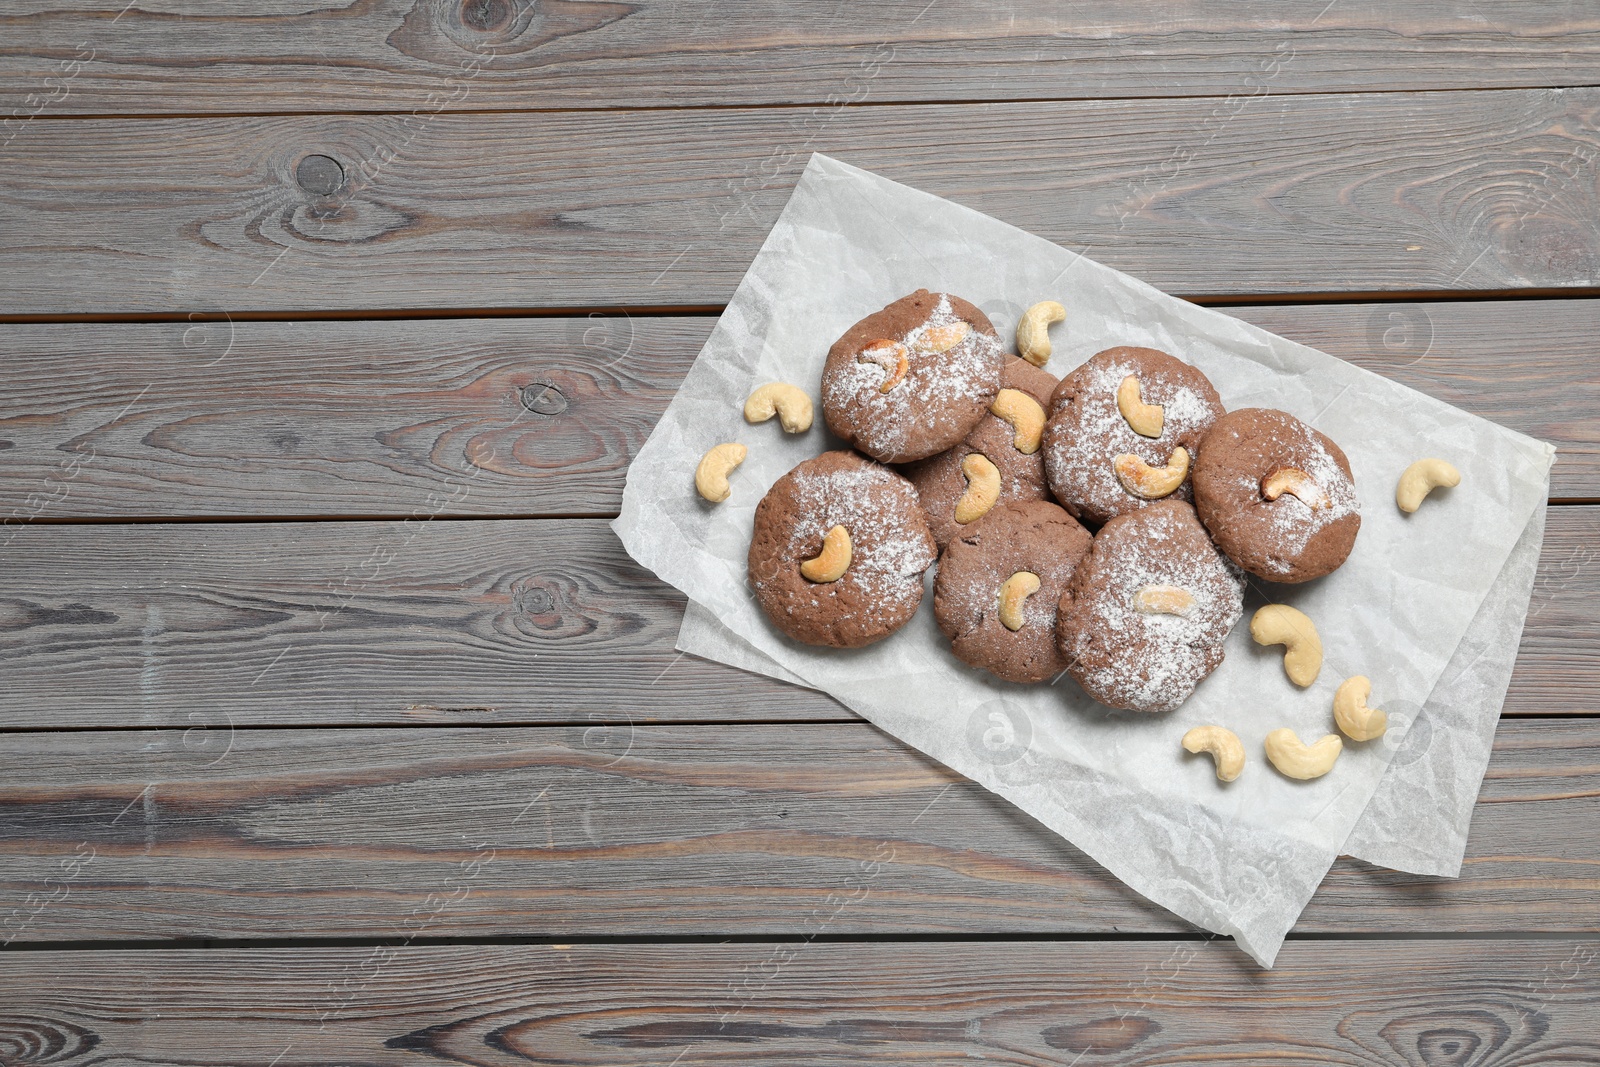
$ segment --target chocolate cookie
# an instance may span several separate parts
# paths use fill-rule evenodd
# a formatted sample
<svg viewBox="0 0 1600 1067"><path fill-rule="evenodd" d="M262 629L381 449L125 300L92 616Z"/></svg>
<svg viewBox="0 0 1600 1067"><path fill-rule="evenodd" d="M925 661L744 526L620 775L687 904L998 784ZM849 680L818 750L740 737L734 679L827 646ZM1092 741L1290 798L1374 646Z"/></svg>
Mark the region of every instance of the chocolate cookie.
<svg viewBox="0 0 1600 1067"><path fill-rule="evenodd" d="M1147 712L1169 711L1179 706L1224 657L1222 643L1242 613L1243 580L1211 542L1191 505L1179 500L1162 500L1110 521L1096 534L1090 553L1077 570L1069 597L1062 600L1058 639L1070 673L1095 700L1111 707Z"/></svg>
<svg viewBox="0 0 1600 1067"><path fill-rule="evenodd" d="M946 450L961 441L985 414L998 389L1005 354L992 324L980 309L957 296L920 290L855 323L831 348L822 373L821 396L828 429L871 457L889 463L909 462Z"/></svg>
<svg viewBox="0 0 1600 1067"><path fill-rule="evenodd" d="M911 484L894 471L848 451L833 451L801 463L774 483L756 508L748 564L749 582L763 610L783 633L807 644L857 648L889 636L915 614L923 594L923 572L935 561L936 549Z"/></svg>
<svg viewBox="0 0 1600 1067"><path fill-rule="evenodd" d="M1217 544L1235 563L1250 573L1275 582L1296 583L1320 577L1338 568L1350 554L1360 526L1359 504L1348 459L1331 439L1285 412L1272 409L1241 409L1218 418L1206 435L1192 474L1196 510Z"/></svg>
<svg viewBox="0 0 1600 1067"><path fill-rule="evenodd" d="M1048 482L1058 501L1079 520L1097 524L1144 507L1153 499L1190 499L1185 477L1207 428L1224 411L1218 394L1202 372L1165 353L1147 348L1119 347L1100 352L1063 378L1052 398L1043 447Z"/></svg>
<svg viewBox="0 0 1600 1067"><path fill-rule="evenodd" d="M916 487L923 509L940 550L966 526L954 518L959 503L967 493L971 479L961 466L974 451L992 463L998 472L1000 489L994 507L1017 502L1048 499L1040 442L1028 439L1017 423L1025 421L1013 413L1011 421L989 410L961 443L941 453L910 465L903 471ZM1001 372L1001 390L1014 389L1039 405L1035 417L1047 406L1058 380L1052 375L1016 357L1007 357ZM1008 413L1016 410L1003 401L993 405Z"/></svg>
<svg viewBox="0 0 1600 1067"><path fill-rule="evenodd" d="M940 562L934 589L934 615L958 659L1010 681L1024 683L1041 682L1057 675L1067 666L1057 643L1058 603L1068 592L1074 572L1089 549L1092 536L1063 509L1042 500L999 506L965 528L947 547Z"/></svg>

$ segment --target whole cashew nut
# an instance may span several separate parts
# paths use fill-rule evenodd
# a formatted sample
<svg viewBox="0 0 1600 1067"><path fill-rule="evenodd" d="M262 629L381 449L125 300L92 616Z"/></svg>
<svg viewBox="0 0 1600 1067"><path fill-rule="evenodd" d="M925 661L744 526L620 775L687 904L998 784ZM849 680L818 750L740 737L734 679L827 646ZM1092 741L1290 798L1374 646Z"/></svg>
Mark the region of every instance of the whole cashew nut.
<svg viewBox="0 0 1600 1067"><path fill-rule="evenodd" d="M897 386L904 378L909 366L906 346L896 341L884 339L871 342L857 357L857 362L866 362L875 364L885 371L887 378L880 386L880 393L887 393Z"/></svg>
<svg viewBox="0 0 1600 1067"><path fill-rule="evenodd" d="M790 433L803 433L811 427L814 417L813 402L806 392L789 383L774 382L760 386L749 397L744 405L743 414L747 422L754 424L765 422L776 414L784 431Z"/></svg>
<svg viewBox="0 0 1600 1067"><path fill-rule="evenodd" d="M1192 728L1183 736L1181 744L1186 751L1197 754L1203 752L1211 754L1214 760L1216 777L1222 782L1232 782L1240 776L1246 761L1245 751L1239 737L1228 729L1215 725L1204 725Z"/></svg>
<svg viewBox="0 0 1600 1067"><path fill-rule="evenodd" d="M1128 374L1120 383L1117 392L1117 403L1120 414L1135 433L1148 438L1160 438L1164 425L1164 409L1161 405L1147 404L1142 401L1141 384L1137 376Z"/></svg>
<svg viewBox="0 0 1600 1067"><path fill-rule="evenodd" d="M936 354L941 354L959 345L971 332L971 326L963 319L937 326L925 326L911 341L912 346L920 351Z"/></svg>
<svg viewBox="0 0 1600 1067"><path fill-rule="evenodd" d="M1021 453L1030 455L1036 453L1040 446L1043 428L1046 420L1044 409L1035 398L1020 390L1002 388L990 406L991 412L1011 425L1015 430L1014 445Z"/></svg>
<svg viewBox="0 0 1600 1067"><path fill-rule="evenodd" d="M1331 507L1331 498L1308 473L1297 468L1285 467L1271 472L1263 478L1260 484L1261 497L1268 501L1276 500L1286 492L1314 510Z"/></svg>
<svg viewBox="0 0 1600 1067"><path fill-rule="evenodd" d="M1128 492L1144 499L1160 499L1176 491L1188 474L1190 457L1188 451L1181 446L1173 450L1166 467L1152 467L1136 454L1122 454L1115 457L1112 464L1120 482Z"/></svg>
<svg viewBox="0 0 1600 1067"><path fill-rule="evenodd" d="M747 455L747 446L737 443L723 443L714 446L705 453L698 464L695 473L695 483L697 491L707 501L717 503L727 499L731 492L728 475L744 461Z"/></svg>
<svg viewBox="0 0 1600 1067"><path fill-rule="evenodd" d="M1265 750L1268 759L1278 771L1288 777L1300 780L1311 780L1325 775L1333 766L1342 751L1342 740L1335 734L1326 735L1310 746L1303 743L1292 729L1281 728L1268 733L1265 739Z"/></svg>
<svg viewBox="0 0 1600 1067"><path fill-rule="evenodd" d="M1385 734L1387 723L1386 713L1380 709L1369 708L1366 703L1371 691L1371 681L1364 676L1354 676L1343 682L1336 692L1334 699L1334 715L1336 723L1341 731L1355 741L1368 741Z"/></svg>
<svg viewBox="0 0 1600 1067"><path fill-rule="evenodd" d="M1147 585L1138 590L1135 596L1134 604L1137 611L1144 614L1157 614L1186 615L1194 606L1194 597L1186 590L1172 585Z"/></svg>
<svg viewBox="0 0 1600 1067"><path fill-rule="evenodd" d="M825 534L822 550L817 557L803 561L800 565L801 574L808 580L819 583L831 583L842 577L850 564L852 556L852 544L847 529L842 525L835 525Z"/></svg>
<svg viewBox="0 0 1600 1067"><path fill-rule="evenodd" d="M1007 629L1013 632L1019 631L1024 624L1023 608L1026 598L1039 590L1042 583L1036 574L1026 571L1020 571L1013 574L1002 583L999 590L999 600L998 615L1000 621Z"/></svg>
<svg viewBox="0 0 1600 1067"><path fill-rule="evenodd" d="M1293 683L1303 688L1313 684L1319 672L1323 656L1323 648L1315 626L1305 614L1290 606L1281 604L1270 604L1258 609L1251 620L1250 631L1252 638L1260 645L1285 645L1283 661L1286 674Z"/></svg>
<svg viewBox="0 0 1600 1067"><path fill-rule="evenodd" d="M1019 321L1016 333L1016 344L1021 357L1036 366L1043 367L1049 360L1052 350L1048 334L1049 325L1062 321L1066 318L1065 308L1057 301L1043 301L1033 305L1023 315Z"/></svg>
<svg viewBox="0 0 1600 1067"><path fill-rule="evenodd" d="M1443 460L1435 458L1425 458L1412 463L1404 472L1397 483L1396 500L1399 509L1408 514L1416 511L1425 497L1436 487L1454 487L1460 483L1460 474L1454 466Z"/></svg>
<svg viewBox="0 0 1600 1067"><path fill-rule="evenodd" d="M998 500L1001 484L998 468L983 454L974 452L969 454L962 460L961 469L967 480L967 489L957 503L954 512L954 522L964 525L973 522L988 512Z"/></svg>

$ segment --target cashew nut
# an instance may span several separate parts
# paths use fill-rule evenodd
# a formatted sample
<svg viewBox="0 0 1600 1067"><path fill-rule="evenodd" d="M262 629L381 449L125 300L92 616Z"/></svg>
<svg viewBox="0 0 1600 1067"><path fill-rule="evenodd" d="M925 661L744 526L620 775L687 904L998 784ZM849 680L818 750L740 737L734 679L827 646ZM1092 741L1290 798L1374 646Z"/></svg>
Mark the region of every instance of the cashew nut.
<svg viewBox="0 0 1600 1067"><path fill-rule="evenodd" d="M1314 624L1305 614L1290 606L1281 604L1269 604L1257 610L1251 620L1250 633L1255 642L1262 645L1281 644L1285 646L1283 661L1286 674L1293 683L1305 688L1314 682L1319 672L1323 656L1322 645Z"/></svg>
<svg viewBox="0 0 1600 1067"><path fill-rule="evenodd" d="M1165 467L1151 467L1139 456L1132 454L1117 455L1112 463L1121 483L1127 491L1144 499L1158 499L1170 495L1182 484L1188 473L1190 456L1186 449L1180 446L1173 451Z"/></svg>
<svg viewBox="0 0 1600 1067"><path fill-rule="evenodd" d="M999 601L998 616L1002 624L1012 632L1018 631L1024 624L1023 608L1026 598L1039 590L1042 583L1036 574L1026 571L1020 571L1013 574L1001 584L999 591Z"/></svg>
<svg viewBox="0 0 1600 1067"><path fill-rule="evenodd" d="M971 332L971 326L963 319L937 326L925 326L911 342L914 347L921 351L937 354L945 352L959 345Z"/></svg>
<svg viewBox="0 0 1600 1067"><path fill-rule="evenodd" d="M1211 754L1214 760L1216 777L1222 782L1232 782L1240 776L1246 761L1244 749L1238 736L1228 729L1215 725L1203 725L1191 729L1183 736L1181 744L1186 751L1197 754L1203 752Z"/></svg>
<svg viewBox="0 0 1600 1067"><path fill-rule="evenodd" d="M1021 453L1030 455L1036 453L1040 446L1045 417L1044 409L1035 398L1020 390L1002 388L990 406L990 411L1011 425L1015 430L1014 445Z"/></svg>
<svg viewBox="0 0 1600 1067"><path fill-rule="evenodd" d="M872 341L858 356L856 361L874 363L884 370L887 377L880 387L880 392L885 393L890 391L903 380L908 368L908 358L906 346L898 342L886 339Z"/></svg>
<svg viewBox="0 0 1600 1067"><path fill-rule="evenodd" d="M1000 474L996 466L983 454L975 452L969 454L962 460L961 469L967 480L967 489L957 503L954 512L954 522L964 525L974 521L988 512L998 500L1001 486Z"/></svg>
<svg viewBox="0 0 1600 1067"><path fill-rule="evenodd" d="M852 556L852 547L849 533L843 525L835 525L825 534L822 550L817 557L803 561L800 565L801 574L808 580L819 583L830 583L838 580L843 575L850 564Z"/></svg>
<svg viewBox="0 0 1600 1067"><path fill-rule="evenodd" d="M1333 766L1342 751L1342 741L1336 734L1327 734L1309 747L1303 743L1292 729L1282 727L1267 734L1264 748L1268 759L1278 771L1288 777L1300 780L1314 779L1326 774Z"/></svg>
<svg viewBox="0 0 1600 1067"><path fill-rule="evenodd" d="M1049 325L1062 321L1067 317L1064 307L1056 301L1042 301L1029 308L1019 320L1016 333L1016 344L1021 357L1036 366L1043 367L1049 360L1052 350L1048 334Z"/></svg>
<svg viewBox="0 0 1600 1067"><path fill-rule="evenodd" d="M731 492L728 475L744 461L747 455L747 446L737 443L724 443L714 446L705 453L698 464L695 473L696 490L707 501L717 503L727 499Z"/></svg>
<svg viewBox="0 0 1600 1067"><path fill-rule="evenodd" d="M1141 384L1137 376L1128 374L1120 383L1117 392L1117 402L1119 411L1129 426L1135 433L1148 438L1160 438L1164 423L1164 410L1161 405L1147 404L1142 401Z"/></svg>
<svg viewBox="0 0 1600 1067"><path fill-rule="evenodd" d="M1364 676L1354 676L1343 682L1336 692L1334 699L1334 718L1339 729L1353 740L1360 741L1372 740L1383 735L1387 727L1386 713L1380 709L1369 708L1366 703L1371 691L1371 682Z"/></svg>
<svg viewBox="0 0 1600 1067"><path fill-rule="evenodd" d="M1308 473L1294 467L1282 467L1264 476L1260 484L1261 495L1265 500L1274 501L1286 492L1293 496L1312 509L1321 509L1331 507L1331 498Z"/></svg>
<svg viewBox="0 0 1600 1067"><path fill-rule="evenodd" d="M1135 596L1135 608L1139 613L1154 614L1186 615L1194 604L1194 598L1187 590L1169 585L1148 585L1141 588Z"/></svg>
<svg viewBox="0 0 1600 1067"><path fill-rule="evenodd" d="M1425 497L1436 487L1454 487L1460 483L1460 474L1454 466L1443 460L1435 458L1425 458L1412 463L1399 478L1396 491L1396 502L1402 512L1411 513L1416 511Z"/></svg>
<svg viewBox="0 0 1600 1067"><path fill-rule="evenodd" d="M766 422L776 414L784 431L790 433L803 433L812 426L814 415L813 402L804 390L788 383L774 382L760 386L748 397L743 410L744 418L751 424Z"/></svg>

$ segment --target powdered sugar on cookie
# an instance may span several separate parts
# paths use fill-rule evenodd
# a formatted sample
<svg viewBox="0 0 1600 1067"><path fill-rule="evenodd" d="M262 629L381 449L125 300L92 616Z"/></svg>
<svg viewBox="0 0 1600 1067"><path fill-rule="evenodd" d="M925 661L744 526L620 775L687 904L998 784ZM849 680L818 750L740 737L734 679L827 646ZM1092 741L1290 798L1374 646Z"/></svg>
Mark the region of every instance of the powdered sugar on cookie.
<svg viewBox="0 0 1600 1067"><path fill-rule="evenodd" d="M1169 711L1179 706L1223 658L1222 643L1242 614L1243 583L1236 569L1212 546L1189 504L1166 500L1107 524L1098 536L1075 581L1073 602L1065 604L1060 627L1062 648L1072 674L1092 697L1109 706L1147 712ZM1192 602L1178 614L1139 610L1139 592L1153 586L1170 586L1188 593Z"/></svg>
<svg viewBox="0 0 1600 1067"><path fill-rule="evenodd" d="M954 311L948 294L941 294L925 320L903 334L882 338L905 346L906 374L886 392L882 388L892 375L884 365L851 351L846 358L831 360L822 380L822 403L836 432L847 426L855 432L843 434L866 452L887 461L900 462L936 452L956 442L977 421L997 392L1004 351L996 337L974 327ZM923 447L919 439L954 414L958 430L950 440L937 442L938 447ZM958 344L940 351L939 332L966 329Z"/></svg>
<svg viewBox="0 0 1600 1067"><path fill-rule="evenodd" d="M1124 487L1113 464L1118 455L1133 454L1152 467L1166 467L1180 445L1194 458L1200 438L1223 410L1214 389L1199 371L1166 354L1151 349L1115 348L1097 354L1065 378L1053 401L1044 439L1045 462L1052 490L1068 509L1087 521L1098 522L1139 509L1147 503ZM1134 432L1119 408L1117 394L1122 381L1131 375L1139 380L1143 403L1161 406L1163 417L1160 437L1152 439ZM1189 499L1186 482L1172 496L1177 499Z"/></svg>
<svg viewBox="0 0 1600 1067"><path fill-rule="evenodd" d="M776 482L758 509L757 529L750 560L750 581L755 594L774 621L800 639L852 647L891 633L915 612L923 593L922 573L935 561L935 548L910 483L892 470L849 453L834 452L805 462ZM831 582L811 582L799 574L800 563L819 554L826 533L835 526L843 526L851 538L851 559L842 576Z"/></svg>

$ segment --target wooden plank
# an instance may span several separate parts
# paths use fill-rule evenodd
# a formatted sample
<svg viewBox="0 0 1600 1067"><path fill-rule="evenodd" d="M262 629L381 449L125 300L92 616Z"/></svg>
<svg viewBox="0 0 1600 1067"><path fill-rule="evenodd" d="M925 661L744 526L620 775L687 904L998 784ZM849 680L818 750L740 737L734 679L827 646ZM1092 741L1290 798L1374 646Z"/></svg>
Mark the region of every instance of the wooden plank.
<svg viewBox="0 0 1600 1067"><path fill-rule="evenodd" d="M1021 0L1002 6L876 3L812 9L767 2L636 2L625 5L425 4L403 1L251 4L248 13L191 0L132 6L101 0L10 3L0 26L0 109L16 123L31 115L616 107L1093 98L1582 85L1600 82L1600 33L1592 16L1558 0L1482 0L1465 12L1443 3L1405 5L1242 2L1222 10L1196 2L1087 2L1065 10L1047 0Z"/></svg>
<svg viewBox="0 0 1600 1067"><path fill-rule="evenodd" d="M6 686L0 689L0 727L29 729L281 725L500 724L599 721L774 721L855 718L829 697L674 652L684 598L628 558L605 523L589 520L407 522L14 527L0 550L0 652L6 663ZM1518 669L1505 709L1508 714L1600 714L1600 566L1596 566L1600 506L1553 509Z"/></svg>
<svg viewBox="0 0 1600 1067"><path fill-rule="evenodd" d="M196 516L615 515L627 466L680 383L712 326L710 318L622 316L528 319L16 325L0 327L0 451L0 518L18 521ZM1251 306L1227 309L1233 314L1359 363L1478 414L1555 443L1562 452L1551 482L1554 498L1600 498L1600 383L1590 370L1590 339L1600 328L1600 300L1544 300L1397 304Z"/></svg>
<svg viewBox="0 0 1600 1067"><path fill-rule="evenodd" d="M815 916L846 896L851 905L826 920L829 934L1173 932L1188 929L1013 807L864 724L289 731L208 730L6 735L0 747L0 922L16 942L167 937L506 935L568 939L599 936L817 933ZM1503 723L1459 880L1421 878L1341 860L1327 878L1296 929L1322 933L1600 932L1600 721Z"/></svg>
<svg viewBox="0 0 1600 1067"><path fill-rule="evenodd" d="M954 200L1067 245L1179 295L1592 287L1600 277L1593 174L1600 147L1596 89L1092 102L850 107L822 112L778 108L482 115L284 117L150 120L132 138L124 121L35 119L0 157L0 226L28 237L0 248L0 302L8 314L366 311L370 309L672 307L719 305L729 298L814 148Z"/></svg>
<svg viewBox="0 0 1600 1067"><path fill-rule="evenodd" d="M551 722L769 717L804 719L852 717L829 698L775 682L761 687L759 705L747 698L751 682L743 673L674 652L684 599L629 559L605 523L598 521L429 522L425 518L400 522L98 527L12 527L0 572L0 645L7 662L3 720L6 726L168 725L396 723Z"/></svg>
<svg viewBox="0 0 1600 1067"><path fill-rule="evenodd" d="M710 318L618 318L323 322L184 322L137 325L41 325L0 327L0 362L8 369L0 391L0 516L16 521L114 517L259 516L616 515L628 465L666 407L713 326Z"/></svg>
<svg viewBox="0 0 1600 1067"><path fill-rule="evenodd" d="M530 1062L617 1067L894 1063L962 1067L975 1061L1033 1065L1206 1063L1226 1067L1294 1067L1309 1062L1359 1064L1578 1064L1600 1057L1593 1020L1600 1009L1599 951L1592 942L1522 940L1486 942L1289 942L1271 972L1255 969L1230 944L1205 942L880 944L560 945L457 947L315 947L296 950L37 952L12 957L0 978L0 1028L21 1051L46 1050L52 1066L110 1062L208 1063L258 1067L346 1063L391 1067L423 1062L503 1064Z"/></svg>

